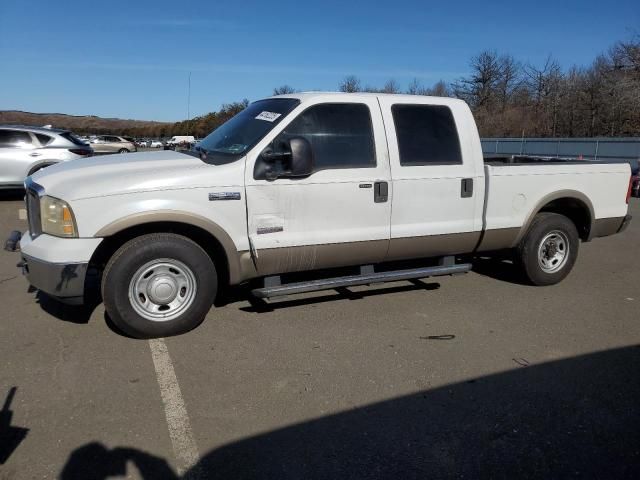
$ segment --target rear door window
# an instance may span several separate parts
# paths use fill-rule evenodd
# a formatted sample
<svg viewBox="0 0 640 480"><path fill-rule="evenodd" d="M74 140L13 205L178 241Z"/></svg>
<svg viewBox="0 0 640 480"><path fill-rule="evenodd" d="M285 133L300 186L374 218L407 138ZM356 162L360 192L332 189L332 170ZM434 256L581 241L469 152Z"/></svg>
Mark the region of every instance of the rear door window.
<svg viewBox="0 0 640 480"><path fill-rule="evenodd" d="M462 164L462 158L458 134L452 112L448 107L437 105L416 105L394 104L391 109L395 126L401 166L412 166Z"/></svg>
<svg viewBox="0 0 640 480"><path fill-rule="evenodd" d="M52 137L48 135L37 133L35 135L37 138L39 142L43 147L47 145L52 141Z"/></svg>
<svg viewBox="0 0 640 480"><path fill-rule="evenodd" d="M32 143L32 139L28 132L13 130L0 130L0 146L5 148L9 147L19 147L30 146Z"/></svg>

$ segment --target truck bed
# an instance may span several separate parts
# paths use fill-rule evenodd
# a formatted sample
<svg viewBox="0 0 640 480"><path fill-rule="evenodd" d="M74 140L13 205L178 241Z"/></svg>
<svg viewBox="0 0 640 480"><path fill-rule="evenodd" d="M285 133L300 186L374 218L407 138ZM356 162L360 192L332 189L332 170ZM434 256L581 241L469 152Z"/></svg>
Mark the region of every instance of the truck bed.
<svg viewBox="0 0 640 480"><path fill-rule="evenodd" d="M589 210L591 219L596 222L600 219L623 218L627 210L625 199L630 177L630 170L628 162L600 162L570 159L512 155L508 156L490 155L485 157L485 194L483 226L486 232L485 239L482 249L503 245L504 239L510 238L513 246L530 221L533 215L548 203L565 197L574 199L582 203ZM494 244L491 237L498 237Z"/></svg>
<svg viewBox="0 0 640 480"><path fill-rule="evenodd" d="M607 163L597 161L576 159L570 158L521 155L493 154L486 154L484 157L484 163L495 166L508 165L521 165L544 164L594 164Z"/></svg>

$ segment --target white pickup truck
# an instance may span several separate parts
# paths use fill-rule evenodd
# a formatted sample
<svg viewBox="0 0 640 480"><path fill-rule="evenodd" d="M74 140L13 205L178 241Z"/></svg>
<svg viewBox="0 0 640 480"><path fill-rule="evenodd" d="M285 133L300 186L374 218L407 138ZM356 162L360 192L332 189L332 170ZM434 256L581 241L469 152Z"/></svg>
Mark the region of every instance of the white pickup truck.
<svg viewBox="0 0 640 480"><path fill-rule="evenodd" d="M108 315L125 333L138 337L168 336L192 329L204 319L221 287L252 281L252 295L263 298L338 287L461 273L472 269L469 263L456 263L457 255L510 249L533 285L550 285L564 279L575 263L580 242L619 232L627 226L630 165L522 157L484 159L476 124L466 103L452 98L373 94L303 93L258 100L205 138L192 154L164 151L102 157L56 165L35 174L25 182L29 229L20 240L23 270L32 286L68 302L81 302L90 279L101 279L101 294ZM415 259L410 268L398 268L398 260Z"/></svg>

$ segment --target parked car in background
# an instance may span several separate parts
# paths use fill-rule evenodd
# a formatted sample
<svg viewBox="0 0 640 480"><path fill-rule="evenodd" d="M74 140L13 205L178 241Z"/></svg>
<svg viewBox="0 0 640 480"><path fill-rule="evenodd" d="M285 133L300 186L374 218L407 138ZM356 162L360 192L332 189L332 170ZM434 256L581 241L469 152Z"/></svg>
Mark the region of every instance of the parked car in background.
<svg viewBox="0 0 640 480"><path fill-rule="evenodd" d="M640 172L637 168L636 170L633 174L631 186L631 194L633 197L640 198Z"/></svg>
<svg viewBox="0 0 640 480"><path fill-rule="evenodd" d="M166 145L172 147L181 146L185 147L189 147L195 143L195 137L191 135L186 135L184 136L174 136L168 141Z"/></svg>
<svg viewBox="0 0 640 480"><path fill-rule="evenodd" d="M148 147L150 142L148 140L144 139L138 139L135 143L137 147L145 148Z"/></svg>
<svg viewBox="0 0 640 480"><path fill-rule="evenodd" d="M11 188L22 187L25 178L35 172L50 165L61 162L90 156L93 152L91 148L68 131L46 128L22 126L0 126L0 188Z"/></svg>
<svg viewBox="0 0 640 480"><path fill-rule="evenodd" d="M164 146L163 142L158 140L153 140L149 142L149 147L154 148L163 148Z"/></svg>
<svg viewBox="0 0 640 480"><path fill-rule="evenodd" d="M91 140L91 146L95 153L121 153L136 152L137 148L135 144L132 140L125 137L109 135L100 135Z"/></svg>

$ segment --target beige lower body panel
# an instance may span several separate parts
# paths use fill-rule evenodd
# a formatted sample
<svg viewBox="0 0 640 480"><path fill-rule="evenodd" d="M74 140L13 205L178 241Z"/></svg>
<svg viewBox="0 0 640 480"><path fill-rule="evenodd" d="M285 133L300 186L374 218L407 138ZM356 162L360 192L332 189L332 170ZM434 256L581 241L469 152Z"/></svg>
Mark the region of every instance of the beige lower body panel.
<svg viewBox="0 0 640 480"><path fill-rule="evenodd" d="M612 217L610 218L606 218L596 219L593 224L593 233L592 237L594 238L612 235L618 232L624 220L624 217Z"/></svg>
<svg viewBox="0 0 640 480"><path fill-rule="evenodd" d="M521 230L520 228L515 227L513 228L495 229L487 230L485 231L480 244L476 250L478 252L499 250L514 247L515 245Z"/></svg>
<svg viewBox="0 0 640 480"><path fill-rule="evenodd" d="M273 274L304 271L381 262L384 258L388 244L388 240L374 240L370 241L289 247L258 250L256 261L259 275L269 275Z"/></svg>
<svg viewBox="0 0 640 480"><path fill-rule="evenodd" d="M448 255L460 254L472 252L476 246L480 237L480 232L469 232L465 233L423 236L391 239L386 260L390 261L417 258L424 258Z"/></svg>
<svg viewBox="0 0 640 480"><path fill-rule="evenodd" d="M392 239L391 241L381 240L347 243L286 247L258 250L256 259L257 271L254 267L248 252L242 252L243 281L253 277L340 267L379 263L383 261L405 260L415 258L425 258L470 253L475 251L481 238L481 232L468 232L464 233ZM485 231L477 251L499 250L512 247L519 232L518 228Z"/></svg>

